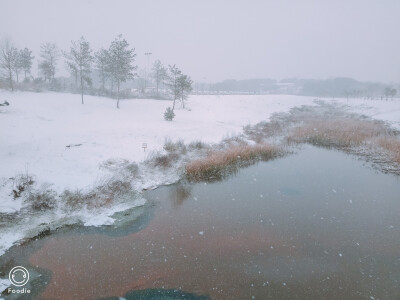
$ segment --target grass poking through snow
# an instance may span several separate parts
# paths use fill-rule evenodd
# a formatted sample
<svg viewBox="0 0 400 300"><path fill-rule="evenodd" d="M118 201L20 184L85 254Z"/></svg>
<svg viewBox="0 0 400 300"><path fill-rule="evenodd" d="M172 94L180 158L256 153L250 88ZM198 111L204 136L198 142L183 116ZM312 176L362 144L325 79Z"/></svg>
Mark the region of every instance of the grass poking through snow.
<svg viewBox="0 0 400 300"><path fill-rule="evenodd" d="M247 166L260 160L267 160L272 159L282 154L282 150L277 146L262 144L264 145L256 145L252 146L248 145L232 147L227 150L215 151L210 151L206 157L201 159L196 160L189 163L185 166L187 178L194 181L212 181L219 180L236 172L239 167Z"/></svg>

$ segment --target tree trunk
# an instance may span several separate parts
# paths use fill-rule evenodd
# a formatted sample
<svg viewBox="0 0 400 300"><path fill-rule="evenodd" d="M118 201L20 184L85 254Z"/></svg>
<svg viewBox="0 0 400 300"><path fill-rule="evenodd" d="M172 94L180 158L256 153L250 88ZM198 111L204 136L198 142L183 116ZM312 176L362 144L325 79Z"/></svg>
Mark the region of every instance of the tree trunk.
<svg viewBox="0 0 400 300"><path fill-rule="evenodd" d="M16 69L16 75L17 83L19 83L19 76L18 69Z"/></svg>
<svg viewBox="0 0 400 300"><path fill-rule="evenodd" d="M105 77L104 70L101 71L102 75L102 89L104 92L105 88Z"/></svg>
<svg viewBox="0 0 400 300"><path fill-rule="evenodd" d="M12 75L12 71L10 67L9 69L9 78L11 90L14 91L13 82Z"/></svg>
<svg viewBox="0 0 400 300"><path fill-rule="evenodd" d="M159 95L159 77L157 74L156 83L156 93L158 97Z"/></svg>
<svg viewBox="0 0 400 300"><path fill-rule="evenodd" d="M119 97L120 85L121 84L117 83L117 109L119 109Z"/></svg>
<svg viewBox="0 0 400 300"><path fill-rule="evenodd" d="M80 77L81 81L81 96L82 104L84 104L83 95L83 88L84 90L83 83L82 73Z"/></svg>

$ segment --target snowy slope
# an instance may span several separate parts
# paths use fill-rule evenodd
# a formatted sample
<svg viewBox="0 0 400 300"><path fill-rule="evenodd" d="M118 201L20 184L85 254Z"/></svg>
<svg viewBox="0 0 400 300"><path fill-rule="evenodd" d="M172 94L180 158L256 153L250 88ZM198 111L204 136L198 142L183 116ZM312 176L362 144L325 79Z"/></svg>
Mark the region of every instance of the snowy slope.
<svg viewBox="0 0 400 300"><path fill-rule="evenodd" d="M85 96L85 105L81 105L79 95L51 93L17 93L0 92L0 100L5 99L11 103L10 107L3 108L0 117L0 136L2 164L0 171L0 178L8 178L17 174L28 172L35 175L38 182L47 182L53 184L52 188L59 191L67 187L85 187L99 179L105 171L99 169L100 163L110 158L121 158L139 162L145 158L141 143L148 143L148 151L162 149L165 137L170 136L173 140L181 138L187 142L198 139L208 143L218 143L224 136L241 132L242 126L266 120L275 112L288 110L294 106L313 103L311 98L288 96L191 96L189 103L189 110L177 109L175 121L171 122L164 121L163 114L166 108L171 105L171 101L151 100L123 100L119 110L115 108L115 100L106 98ZM82 146L70 147L65 146L78 144Z"/></svg>

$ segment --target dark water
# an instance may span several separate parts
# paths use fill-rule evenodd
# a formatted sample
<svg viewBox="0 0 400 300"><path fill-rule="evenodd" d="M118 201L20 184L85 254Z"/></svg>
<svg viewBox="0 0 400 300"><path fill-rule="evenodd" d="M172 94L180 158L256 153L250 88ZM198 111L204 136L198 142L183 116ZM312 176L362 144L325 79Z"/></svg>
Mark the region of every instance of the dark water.
<svg viewBox="0 0 400 300"><path fill-rule="evenodd" d="M344 153L307 147L298 154L246 168L228 180L216 183L181 184L157 189L146 194L152 206L147 209L145 226L131 225L121 231L125 234L110 235L101 231L80 229L46 237L27 254L31 268L49 271L48 282L38 297L45 299L92 299L122 297L129 299L230 299L400 299L400 181L398 177L380 173Z"/></svg>

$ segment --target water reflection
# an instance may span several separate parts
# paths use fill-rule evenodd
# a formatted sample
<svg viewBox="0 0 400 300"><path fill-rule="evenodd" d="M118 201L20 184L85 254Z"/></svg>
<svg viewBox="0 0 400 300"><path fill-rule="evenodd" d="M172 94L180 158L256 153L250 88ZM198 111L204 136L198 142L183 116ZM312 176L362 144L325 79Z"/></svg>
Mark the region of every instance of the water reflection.
<svg viewBox="0 0 400 300"><path fill-rule="evenodd" d="M169 198L171 202L174 207L177 207L183 204L184 201L188 199L191 194L191 186L187 184L181 182L177 184L172 186L169 190Z"/></svg>

